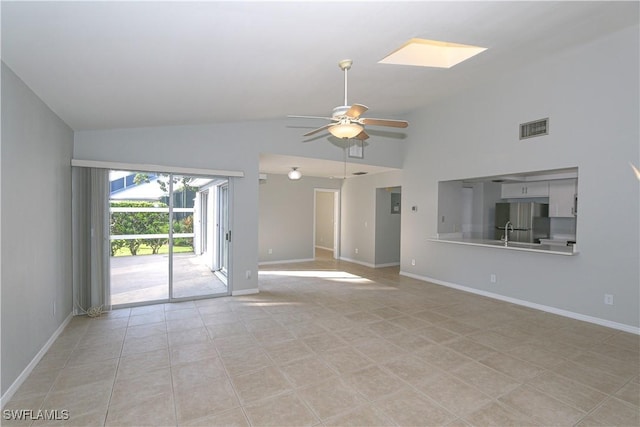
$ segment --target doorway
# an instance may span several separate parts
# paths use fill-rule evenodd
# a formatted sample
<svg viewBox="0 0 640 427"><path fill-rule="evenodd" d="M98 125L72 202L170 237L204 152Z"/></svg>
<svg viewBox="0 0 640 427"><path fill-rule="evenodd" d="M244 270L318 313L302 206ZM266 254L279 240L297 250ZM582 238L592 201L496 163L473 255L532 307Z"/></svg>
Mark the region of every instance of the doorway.
<svg viewBox="0 0 640 427"><path fill-rule="evenodd" d="M111 251L110 274L111 304L117 307L195 299L229 294L226 272L228 264L228 245L217 250L220 230L217 225L223 217L228 231L229 203L218 203L224 186L225 201L228 197L228 178L195 176L128 171L110 171L110 233ZM221 257L225 259L223 281L217 273L222 270ZM226 252L222 257L221 250Z"/></svg>
<svg viewBox="0 0 640 427"><path fill-rule="evenodd" d="M316 188L314 191L314 232L313 234L314 256L315 258L319 250L324 254L330 253L333 259L338 259L340 255L339 252L340 196L340 191L336 189L322 189Z"/></svg>
<svg viewBox="0 0 640 427"><path fill-rule="evenodd" d="M401 186L394 187L376 188L375 235L374 266L381 267L395 266L400 264L401 239L401 212L402 208L401 203Z"/></svg>

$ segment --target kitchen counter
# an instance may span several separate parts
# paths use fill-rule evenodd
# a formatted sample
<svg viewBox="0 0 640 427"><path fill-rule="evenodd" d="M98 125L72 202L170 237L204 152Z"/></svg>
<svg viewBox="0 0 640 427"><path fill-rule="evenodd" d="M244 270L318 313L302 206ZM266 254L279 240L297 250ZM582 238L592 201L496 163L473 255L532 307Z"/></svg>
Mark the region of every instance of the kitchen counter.
<svg viewBox="0 0 640 427"><path fill-rule="evenodd" d="M441 237L439 236L435 238L429 238L428 241L445 243L487 247L498 249L544 253L556 255L572 256L578 254L576 245L563 246L535 243L509 242L507 246L504 245L504 241L498 240L464 238L445 236Z"/></svg>

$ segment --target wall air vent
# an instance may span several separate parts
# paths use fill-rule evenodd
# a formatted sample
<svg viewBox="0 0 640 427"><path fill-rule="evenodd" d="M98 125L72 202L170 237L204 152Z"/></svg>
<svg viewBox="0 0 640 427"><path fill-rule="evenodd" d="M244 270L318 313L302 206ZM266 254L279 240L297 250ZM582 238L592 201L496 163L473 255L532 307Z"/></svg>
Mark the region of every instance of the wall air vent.
<svg viewBox="0 0 640 427"><path fill-rule="evenodd" d="M520 124L520 140L549 134L549 119L547 118L538 120L522 124Z"/></svg>

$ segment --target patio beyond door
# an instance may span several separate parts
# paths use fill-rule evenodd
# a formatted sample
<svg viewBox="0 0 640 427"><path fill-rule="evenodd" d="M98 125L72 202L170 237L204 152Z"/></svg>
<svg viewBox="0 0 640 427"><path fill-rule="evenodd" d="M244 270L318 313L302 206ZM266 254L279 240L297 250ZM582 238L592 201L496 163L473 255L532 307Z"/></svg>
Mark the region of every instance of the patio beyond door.
<svg viewBox="0 0 640 427"><path fill-rule="evenodd" d="M220 202L221 187L225 187L225 200L228 192L228 178L188 176L170 174L156 174L126 171L111 171L110 215L111 267L111 304L117 306L134 305L229 295L225 274L222 281L217 273L223 269L219 252L217 248L221 232L220 219L224 218L228 225L228 204Z"/></svg>

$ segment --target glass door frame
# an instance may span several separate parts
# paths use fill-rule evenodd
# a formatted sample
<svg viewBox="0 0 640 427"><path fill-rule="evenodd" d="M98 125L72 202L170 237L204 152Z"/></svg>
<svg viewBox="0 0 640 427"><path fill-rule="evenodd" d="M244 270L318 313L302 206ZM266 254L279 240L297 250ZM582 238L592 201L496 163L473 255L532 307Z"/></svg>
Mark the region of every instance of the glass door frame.
<svg viewBox="0 0 640 427"><path fill-rule="evenodd" d="M217 215L218 225L218 237L217 241L218 249L218 270L222 276L226 279L229 273L229 255L232 238L229 219L229 185L227 183L218 186L218 211Z"/></svg>
<svg viewBox="0 0 640 427"><path fill-rule="evenodd" d="M181 177L185 176L201 178L208 178L220 180L221 183L212 185L211 188L217 191L224 186L226 190L226 204L222 207L219 202L215 208L219 211L214 214L219 217L222 215L226 216L227 223L230 224L232 215L231 210L230 196L231 192L231 177L208 175L184 174L156 172L159 174L166 174L169 178L169 191L168 216L169 220L168 239L168 281L167 285L168 297L159 299L138 301L116 304L111 307L116 308L123 308L156 304L206 299L231 295L231 280L228 267L224 277L224 282L226 286L226 292L180 297L174 297L174 233L174 229L173 225L175 208L174 197L174 177ZM216 245L220 238L216 235L213 242L207 242L207 246ZM228 250L226 256L226 264L227 266L231 263L230 250ZM220 207L227 208L224 213L219 212ZM129 172L140 172L142 171L132 170ZM195 239L195 230L192 238ZM198 209L202 206L193 207ZM112 238L110 232L108 237ZM106 207L109 209L109 202ZM220 275L216 274L220 280ZM228 229L230 233L230 225Z"/></svg>
<svg viewBox="0 0 640 427"><path fill-rule="evenodd" d="M178 302L227 296L231 295L231 281L228 272L224 274L219 274L221 266L217 265L215 269L212 273L226 285L226 292L180 297L175 297L173 284L174 280L174 265L173 261L174 257L174 246L173 244L174 234L172 223L169 228L170 234L170 245L169 256L170 260L169 289L169 297L168 302ZM215 214L218 218L222 215L226 215L227 222L230 223L231 214L230 209L230 177L212 176L201 176L190 174L171 174L170 187L170 218L173 218L175 206L173 198L176 194L173 190L173 177L176 176L185 177L183 176L193 177L210 178L221 182L211 185L210 188L215 188L218 192L222 186L227 190L227 203L223 206L220 205L220 192L217 196L218 201ZM230 262L229 253L227 253L227 265ZM217 242L220 237L215 236L214 238ZM226 212L220 212L224 206Z"/></svg>

